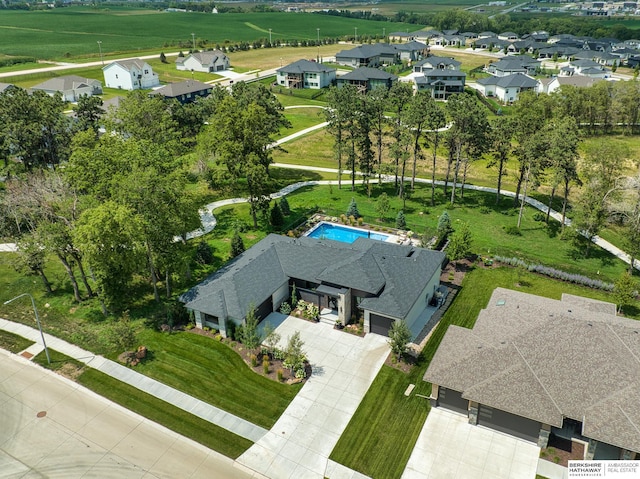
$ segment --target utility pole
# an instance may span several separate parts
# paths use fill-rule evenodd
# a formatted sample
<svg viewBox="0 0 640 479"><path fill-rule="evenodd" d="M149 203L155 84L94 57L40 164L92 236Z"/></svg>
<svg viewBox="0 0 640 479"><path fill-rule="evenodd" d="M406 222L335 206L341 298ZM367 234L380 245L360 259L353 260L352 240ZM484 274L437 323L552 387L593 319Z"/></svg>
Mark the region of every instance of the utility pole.
<svg viewBox="0 0 640 479"><path fill-rule="evenodd" d="M104 62L102 53L101 46L102 41L97 41L97 42L99 49L101 62L104 67Z"/></svg>
<svg viewBox="0 0 640 479"><path fill-rule="evenodd" d="M355 38L354 43L357 43L357 27L353 27L355 28Z"/></svg>
<svg viewBox="0 0 640 479"><path fill-rule="evenodd" d="M273 29L269 28L269 44L271 47L272 43L272 30Z"/></svg>
<svg viewBox="0 0 640 479"><path fill-rule="evenodd" d="M192 38L192 42L193 46L192 50L195 54L196 47L195 38L195 33L191 33Z"/></svg>
<svg viewBox="0 0 640 479"><path fill-rule="evenodd" d="M318 51L317 56L317 62L320 63L320 58L319 51L320 47L319 32L320 28L316 28L317 32L317 47Z"/></svg>

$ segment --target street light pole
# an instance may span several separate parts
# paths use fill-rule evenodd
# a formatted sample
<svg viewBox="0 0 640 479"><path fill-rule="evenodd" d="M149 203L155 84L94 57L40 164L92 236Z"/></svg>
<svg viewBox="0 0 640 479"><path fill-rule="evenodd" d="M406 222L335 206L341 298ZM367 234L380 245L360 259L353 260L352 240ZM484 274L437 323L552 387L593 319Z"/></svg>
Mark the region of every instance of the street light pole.
<svg viewBox="0 0 640 479"><path fill-rule="evenodd" d="M269 28L269 44L271 47L272 43L272 30L273 29Z"/></svg>
<svg viewBox="0 0 640 479"><path fill-rule="evenodd" d="M353 27L355 28L355 39L354 43L357 43L357 27Z"/></svg>
<svg viewBox="0 0 640 479"><path fill-rule="evenodd" d="M195 38L195 33L191 33L192 39L193 49L194 54L196 49Z"/></svg>
<svg viewBox="0 0 640 479"><path fill-rule="evenodd" d="M27 296L31 299L32 305L35 315L36 320L40 333L42 341L46 355L48 364L51 364L50 356L45 340L38 313L33 296L28 293L24 293L4 302L5 306L6 305L22 297Z"/></svg>
<svg viewBox="0 0 640 479"><path fill-rule="evenodd" d="M317 56L317 61L319 64L320 60L320 49L319 32L320 28L316 28L317 32L317 47L318 51Z"/></svg>
<svg viewBox="0 0 640 479"><path fill-rule="evenodd" d="M102 54L101 45L102 41L97 41L97 43L99 47L100 57L102 65L104 66L103 56Z"/></svg>

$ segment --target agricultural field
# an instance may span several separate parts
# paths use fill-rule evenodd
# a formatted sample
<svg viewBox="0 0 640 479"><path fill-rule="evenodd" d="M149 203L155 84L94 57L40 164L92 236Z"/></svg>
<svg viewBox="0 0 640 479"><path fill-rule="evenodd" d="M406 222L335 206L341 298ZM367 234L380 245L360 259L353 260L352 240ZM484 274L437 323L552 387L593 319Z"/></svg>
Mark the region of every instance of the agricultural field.
<svg viewBox="0 0 640 479"><path fill-rule="evenodd" d="M201 13L161 12L122 7L118 8L100 9L87 6L55 9L47 11L5 11L0 18L0 30L6 55L29 55L44 59L60 59L91 55L94 59L99 59L97 41L102 41L101 47L104 54L166 49L179 49L179 44L189 45L195 32L196 43L204 42L211 45L246 41L250 42L268 37L271 28L273 41L286 39L309 40L316 39L318 33L316 29L320 28L320 37L339 37L352 35L357 26L359 36L381 34L384 27L387 32L420 28L415 25L391 22L380 22L319 15L310 13L230 13L217 15Z"/></svg>

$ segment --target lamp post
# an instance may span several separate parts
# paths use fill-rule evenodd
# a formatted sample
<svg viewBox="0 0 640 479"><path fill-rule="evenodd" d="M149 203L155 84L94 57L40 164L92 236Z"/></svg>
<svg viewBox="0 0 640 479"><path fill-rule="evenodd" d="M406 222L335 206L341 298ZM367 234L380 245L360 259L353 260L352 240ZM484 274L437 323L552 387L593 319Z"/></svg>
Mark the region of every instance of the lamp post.
<svg viewBox="0 0 640 479"><path fill-rule="evenodd" d="M40 321L37 308L36 307L34 299L32 295L28 293L24 293L4 302L5 306L6 305L22 297L27 296L31 299L32 305L35 315L36 320L40 333L42 341L46 355L48 364L52 363L51 362L49 352L45 340Z"/></svg>
<svg viewBox="0 0 640 479"><path fill-rule="evenodd" d="M354 43L357 43L357 27L353 27L355 28L355 38Z"/></svg>
<svg viewBox="0 0 640 479"><path fill-rule="evenodd" d="M320 57L319 52L320 54L319 48L320 50L319 32L320 28L316 28L317 32L317 46L318 50L317 57L317 61L319 64L320 60Z"/></svg>
<svg viewBox="0 0 640 479"><path fill-rule="evenodd" d="M101 45L102 41L97 41L97 42L99 49L100 57L102 65L104 66L103 56L102 54Z"/></svg>
<svg viewBox="0 0 640 479"><path fill-rule="evenodd" d="M273 29L269 28L269 44L271 47L272 43L272 30Z"/></svg>
<svg viewBox="0 0 640 479"><path fill-rule="evenodd" d="M195 39L195 33L191 33L192 39L193 48L193 52L195 52L196 48Z"/></svg>

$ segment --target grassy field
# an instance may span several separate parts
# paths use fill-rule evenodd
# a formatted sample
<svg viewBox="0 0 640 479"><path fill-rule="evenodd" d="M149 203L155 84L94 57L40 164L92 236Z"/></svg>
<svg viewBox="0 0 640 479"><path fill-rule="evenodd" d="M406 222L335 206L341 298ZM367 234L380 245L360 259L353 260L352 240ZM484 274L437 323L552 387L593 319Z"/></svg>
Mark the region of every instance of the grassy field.
<svg viewBox="0 0 640 479"><path fill-rule="evenodd" d="M72 371L76 381L91 390L120 405L172 430L225 455L235 459L251 446L252 442L229 431L197 417L124 383L94 369L86 367L82 364L54 350L50 350L52 364L48 365L44 353L39 354L33 360L41 365L56 371L64 370L67 374Z"/></svg>
<svg viewBox="0 0 640 479"><path fill-rule="evenodd" d="M237 14L173 13L122 7L104 9L84 6L30 12L18 11L4 11L0 19L0 30L3 40L3 53L10 55L29 55L45 59L59 59L91 54L95 59L99 59L97 40L102 42L101 46L104 54L118 52L154 49L180 49L180 43L188 48L192 41L191 32L195 33L197 42L202 41L211 45L255 40L268 37L271 28L273 40L296 39L316 39L318 26L322 37L337 37L351 35L357 26L360 35L381 34L384 27L388 32L410 28L415 30L415 25L389 22L378 22L304 13L247 13Z"/></svg>
<svg viewBox="0 0 640 479"><path fill-rule="evenodd" d="M586 288L563 283L511 268L497 268L493 269L477 268L468 273L463 281L461 290L431 336L417 363L408 375L388 366L383 366L330 456L334 460L376 479L395 479L401 476L430 408L429 401L417 395L429 396L432 385L421 380L448 327L452 324L469 328L473 327L479 311L485 307L493 290L497 287L504 287L559 300L562 292L604 300L611 300L606 294ZM404 396L404 392L410 383L417 386L410 397Z"/></svg>

